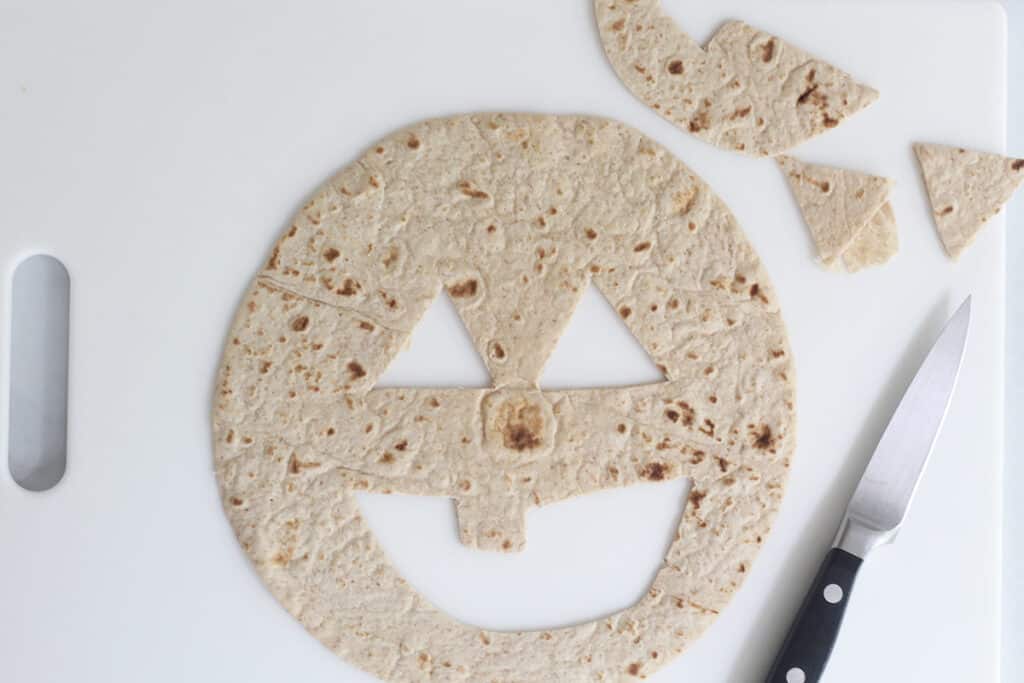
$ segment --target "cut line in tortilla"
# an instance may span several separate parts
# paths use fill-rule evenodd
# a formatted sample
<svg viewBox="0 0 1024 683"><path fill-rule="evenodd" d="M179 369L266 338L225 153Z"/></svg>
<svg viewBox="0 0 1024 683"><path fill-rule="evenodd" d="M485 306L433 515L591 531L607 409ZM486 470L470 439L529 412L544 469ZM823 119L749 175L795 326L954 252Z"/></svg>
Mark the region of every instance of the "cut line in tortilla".
<svg viewBox="0 0 1024 683"><path fill-rule="evenodd" d="M833 267L852 248L848 265L851 271L886 261L894 254L898 244L895 234L895 221L890 207L882 213L883 206L887 206L892 181L882 177L830 166L807 163L788 156L778 156L776 160L787 180L811 234L821 260L826 266Z"/></svg>

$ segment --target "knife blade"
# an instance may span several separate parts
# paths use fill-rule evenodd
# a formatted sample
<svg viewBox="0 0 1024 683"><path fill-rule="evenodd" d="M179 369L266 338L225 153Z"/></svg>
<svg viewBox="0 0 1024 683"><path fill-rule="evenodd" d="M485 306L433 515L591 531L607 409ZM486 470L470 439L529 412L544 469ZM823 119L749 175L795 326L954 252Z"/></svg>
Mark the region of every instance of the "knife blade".
<svg viewBox="0 0 1024 683"><path fill-rule="evenodd" d="M903 522L946 415L962 364L971 315L971 297L967 297L944 328L915 375L887 426L850 501L833 543L808 591L765 683L815 683L819 681L832 651L858 570L871 550L894 539Z"/></svg>

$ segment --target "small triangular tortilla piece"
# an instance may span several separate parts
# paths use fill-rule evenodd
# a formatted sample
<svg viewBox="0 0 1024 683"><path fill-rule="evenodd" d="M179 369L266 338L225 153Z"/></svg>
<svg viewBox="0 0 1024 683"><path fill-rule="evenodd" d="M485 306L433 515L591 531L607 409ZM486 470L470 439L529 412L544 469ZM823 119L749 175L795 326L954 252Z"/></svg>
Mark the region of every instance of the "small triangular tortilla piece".
<svg viewBox="0 0 1024 683"><path fill-rule="evenodd" d="M828 166L806 163L789 156L779 156L777 160L794 194L802 214L810 230L821 260L831 267L854 241L872 218L887 201L892 182L886 178Z"/></svg>
<svg viewBox="0 0 1024 683"><path fill-rule="evenodd" d="M983 225L1003 207L1024 180L1024 160L943 145L918 143L913 146L921 166L938 232L948 254L955 260L973 242Z"/></svg>
<svg viewBox="0 0 1024 683"><path fill-rule="evenodd" d="M848 272L856 272L867 267L882 265L890 260L898 251L899 244L897 223L890 203L886 202L879 210L842 256L843 264Z"/></svg>
<svg viewBox="0 0 1024 683"><path fill-rule="evenodd" d="M858 82L849 74L772 35L737 20L724 23L703 49L663 10L661 0L594 0L595 14L605 54L620 79L635 96L679 128L721 148L755 156L774 156L832 128L878 99L878 91Z"/></svg>

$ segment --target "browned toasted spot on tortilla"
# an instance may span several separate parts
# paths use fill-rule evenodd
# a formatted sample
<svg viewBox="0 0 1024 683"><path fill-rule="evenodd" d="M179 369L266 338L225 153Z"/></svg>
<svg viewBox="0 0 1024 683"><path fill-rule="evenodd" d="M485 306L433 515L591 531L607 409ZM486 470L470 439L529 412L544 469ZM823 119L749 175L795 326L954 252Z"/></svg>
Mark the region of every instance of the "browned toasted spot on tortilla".
<svg viewBox="0 0 1024 683"><path fill-rule="evenodd" d="M634 246L633 251L638 253L646 250L650 248L651 244L649 241L644 241L639 243Z"/></svg>
<svg viewBox="0 0 1024 683"><path fill-rule="evenodd" d="M695 413L692 407L686 401L679 401L677 404L681 411L681 423L685 426L692 426L695 418Z"/></svg>
<svg viewBox="0 0 1024 683"><path fill-rule="evenodd" d="M683 65L682 61L677 59L669 62L668 67L668 73L675 75L679 75L683 73Z"/></svg>
<svg viewBox="0 0 1024 683"><path fill-rule="evenodd" d="M701 491L695 488L690 491L688 498L689 502L693 505L695 509L699 509L702 501L707 496L706 492Z"/></svg>
<svg viewBox="0 0 1024 683"><path fill-rule="evenodd" d="M495 357L499 359L503 359L506 354L504 349L501 344L496 342L493 347L493 352Z"/></svg>
<svg viewBox="0 0 1024 683"><path fill-rule="evenodd" d="M395 458L391 452L386 452L381 455L378 461L379 463L386 464L390 464L394 462Z"/></svg>
<svg viewBox="0 0 1024 683"><path fill-rule="evenodd" d="M730 115L730 119L734 120L738 118L743 118L749 115L753 107L749 106L738 108Z"/></svg>
<svg viewBox="0 0 1024 683"><path fill-rule="evenodd" d="M407 147L414 150L419 148L421 143L419 139L415 135L411 135L407 141Z"/></svg>
<svg viewBox="0 0 1024 683"><path fill-rule="evenodd" d="M774 449L776 445L776 437L773 433L769 425L763 424L756 427L752 426L748 429L752 440L750 445L761 450L767 450Z"/></svg>
<svg viewBox="0 0 1024 683"><path fill-rule="evenodd" d="M352 296L356 294L361 287L361 285L356 281L350 278L346 278L343 283L342 287L336 292L343 296Z"/></svg>
<svg viewBox="0 0 1024 683"><path fill-rule="evenodd" d="M395 444L394 448L399 451L405 451L408 446L408 441L403 439L403 440Z"/></svg>
<svg viewBox="0 0 1024 683"><path fill-rule="evenodd" d="M672 422L678 422L680 415L677 411L669 409L670 410L666 410L664 414L667 419Z"/></svg>
<svg viewBox="0 0 1024 683"><path fill-rule="evenodd" d="M620 316L625 319L631 315L632 311L631 307L626 306L622 306L619 310Z"/></svg>
<svg viewBox="0 0 1024 683"><path fill-rule="evenodd" d="M667 304L668 308L675 310L679 308L680 304L679 300L676 298L671 298Z"/></svg>
<svg viewBox="0 0 1024 683"><path fill-rule="evenodd" d="M797 102L799 104L803 104L816 92L818 88L818 84L814 84L809 87L798 97Z"/></svg>
<svg viewBox="0 0 1024 683"><path fill-rule="evenodd" d="M591 228L587 228L585 231L585 234L587 238L592 240L597 238L597 232Z"/></svg>
<svg viewBox="0 0 1024 683"><path fill-rule="evenodd" d="M690 132L697 133L710 127L710 121L708 111L702 109L693 116L689 122L688 127Z"/></svg>
<svg viewBox="0 0 1024 683"><path fill-rule="evenodd" d="M634 662L629 665L627 669L628 674L632 676L638 676L641 668L641 663Z"/></svg>
<svg viewBox="0 0 1024 683"><path fill-rule="evenodd" d="M833 128L839 124L839 119L834 118L827 114L823 114L823 125L827 128Z"/></svg>
<svg viewBox="0 0 1024 683"><path fill-rule="evenodd" d="M668 473L669 469L664 463L657 462L653 462L645 465L639 473L642 478L653 481L660 481L664 480Z"/></svg>
<svg viewBox="0 0 1024 683"><path fill-rule="evenodd" d="M457 186L463 195L476 199L486 199L490 196L487 192L477 189L468 181L460 181Z"/></svg>
<svg viewBox="0 0 1024 683"><path fill-rule="evenodd" d="M776 40L772 39L767 42L761 46L762 54L762 61L766 63L771 61L774 55L775 51L775 41Z"/></svg>
<svg viewBox="0 0 1024 683"><path fill-rule="evenodd" d="M238 506L242 505L244 501L241 499L237 497L232 497L231 496L230 501L233 506Z"/></svg>
<svg viewBox="0 0 1024 683"><path fill-rule="evenodd" d="M341 255L338 249L331 247L323 251L323 258L329 262L333 262Z"/></svg>
<svg viewBox="0 0 1024 683"><path fill-rule="evenodd" d="M954 207L950 205L945 207L937 213L942 216L947 215L953 212L954 211Z"/></svg>
<svg viewBox="0 0 1024 683"><path fill-rule="evenodd" d="M496 230L496 226L492 224L491 224L487 226L486 231L489 233L494 233Z"/></svg>
<svg viewBox="0 0 1024 683"><path fill-rule="evenodd" d="M270 361L261 361L259 368L259 372L262 374L267 374L272 364Z"/></svg>
<svg viewBox="0 0 1024 683"><path fill-rule="evenodd" d="M775 350L771 350L770 352L773 358L779 358L785 355L785 351L781 349L777 349Z"/></svg>
<svg viewBox="0 0 1024 683"><path fill-rule="evenodd" d="M295 318L292 322L291 327L293 331L300 332L306 330L308 326L309 322L309 318L304 315Z"/></svg>
<svg viewBox="0 0 1024 683"><path fill-rule="evenodd" d="M1024 166L1024 159L1017 159L1012 162L1011 166L1012 170L1017 171L1021 170Z"/></svg>
<svg viewBox="0 0 1024 683"><path fill-rule="evenodd" d="M299 474L303 469L310 468L315 468L319 467L321 463L317 462L304 462L298 459L296 454L292 453L288 461L287 470L290 474Z"/></svg>
<svg viewBox="0 0 1024 683"><path fill-rule="evenodd" d="M507 539L503 541L502 546L503 549L507 550L511 549L512 545L510 540Z"/></svg>
<svg viewBox="0 0 1024 683"><path fill-rule="evenodd" d="M451 286L448 289L449 294L453 297L460 298L472 296L477 293L478 285L477 281L474 279L469 279Z"/></svg>
<svg viewBox="0 0 1024 683"><path fill-rule="evenodd" d="M612 30L617 32L622 30L625 25L625 19L620 19L616 21L611 25Z"/></svg>
<svg viewBox="0 0 1024 683"><path fill-rule="evenodd" d="M360 328L366 331L373 331L375 328L375 326L369 322L365 321L361 321L359 324Z"/></svg>
<svg viewBox="0 0 1024 683"><path fill-rule="evenodd" d="M351 361L346 366L351 379L355 380L363 377L367 374L362 365L355 361Z"/></svg>
<svg viewBox="0 0 1024 683"><path fill-rule="evenodd" d="M501 434L504 447L516 451L530 450L541 446L543 442L544 416L540 407L526 399L510 399L502 404L498 409L495 423L497 429Z"/></svg>
<svg viewBox="0 0 1024 683"><path fill-rule="evenodd" d="M617 427L617 431L620 433L625 433L627 428L625 424L618 424Z"/></svg>
<svg viewBox="0 0 1024 683"><path fill-rule="evenodd" d="M724 458L720 456L716 456L716 460L718 465L721 472L726 472L728 468L728 461Z"/></svg>

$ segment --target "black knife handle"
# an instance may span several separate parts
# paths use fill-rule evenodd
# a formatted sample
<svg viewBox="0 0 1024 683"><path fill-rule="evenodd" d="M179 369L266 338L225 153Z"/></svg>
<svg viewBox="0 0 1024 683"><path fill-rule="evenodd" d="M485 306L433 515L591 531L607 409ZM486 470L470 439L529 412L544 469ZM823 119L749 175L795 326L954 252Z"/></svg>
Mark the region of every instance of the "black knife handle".
<svg viewBox="0 0 1024 683"><path fill-rule="evenodd" d="M820 679L833 648L858 570L863 560L839 548L833 548L827 554L810 589L806 595L792 626L767 678L765 683L817 683Z"/></svg>

